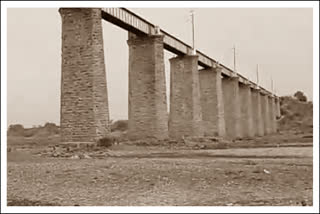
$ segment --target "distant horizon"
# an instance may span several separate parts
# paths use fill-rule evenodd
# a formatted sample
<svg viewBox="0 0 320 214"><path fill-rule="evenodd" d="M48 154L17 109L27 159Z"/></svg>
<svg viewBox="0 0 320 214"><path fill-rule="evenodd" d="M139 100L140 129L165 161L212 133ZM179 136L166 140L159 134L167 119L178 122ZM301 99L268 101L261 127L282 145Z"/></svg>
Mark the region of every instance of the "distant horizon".
<svg viewBox="0 0 320 214"><path fill-rule="evenodd" d="M30 126L25 126L25 125L21 123L7 124L7 129L8 129L10 125L21 125L25 128L36 128L38 126L43 126L47 123L53 123L58 126L60 126L60 123L50 122L52 121L48 121L46 122L42 123L44 124L34 124ZM115 122L115 121L124 120L128 120L128 118L122 118L114 119L110 118L110 121ZM291 95L284 95L280 97L283 97L288 96L292 96L293 98L293 95L295 92ZM313 101L308 99L307 98L307 102L312 102L313 104Z"/></svg>
<svg viewBox="0 0 320 214"><path fill-rule="evenodd" d="M265 89L270 90L271 77L274 81L275 93L280 96L292 96L297 91L303 91L309 100L313 101L313 16L312 8L193 8L195 12L196 48L202 52L229 67L233 69L233 57L232 48L235 43L237 50L237 72L256 83L256 64L259 64L259 82ZM7 125L20 124L27 128L51 122L60 125L60 112L61 42L61 19L57 8L8 8L7 13L8 34L7 43L8 61L7 104L8 112ZM103 29L105 61L107 77L110 117L113 120L128 119L128 61L127 32L105 21L102 21ZM128 8L147 20L160 26L160 28L191 45L189 12L191 8ZM169 94L169 59L175 55L164 50L167 94ZM162 17L165 10L166 20Z"/></svg>

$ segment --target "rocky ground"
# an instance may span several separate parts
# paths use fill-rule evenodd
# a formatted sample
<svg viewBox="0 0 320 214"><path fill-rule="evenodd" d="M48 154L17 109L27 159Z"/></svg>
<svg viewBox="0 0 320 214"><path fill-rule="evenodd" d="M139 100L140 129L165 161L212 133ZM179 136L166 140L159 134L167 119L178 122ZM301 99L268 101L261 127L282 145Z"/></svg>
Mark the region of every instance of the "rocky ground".
<svg viewBox="0 0 320 214"><path fill-rule="evenodd" d="M145 205L160 206L164 205L199 206L233 206L242 205L275 206L279 205L306 206L312 206L313 179L312 146L312 134L295 132L283 132L278 134L254 139L245 139L234 141L223 141L214 138L206 139L189 139L177 142L173 141L159 142L154 141L124 142L107 148L82 145L58 145L56 141L51 139L44 143L44 139L8 139L8 206L82 206Z"/></svg>

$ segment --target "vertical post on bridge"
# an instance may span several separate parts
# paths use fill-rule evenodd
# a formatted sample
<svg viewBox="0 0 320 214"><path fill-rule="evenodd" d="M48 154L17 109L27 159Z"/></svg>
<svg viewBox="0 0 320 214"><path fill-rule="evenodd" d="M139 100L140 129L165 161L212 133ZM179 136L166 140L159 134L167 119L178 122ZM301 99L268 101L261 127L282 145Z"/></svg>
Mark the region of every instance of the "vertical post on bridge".
<svg viewBox="0 0 320 214"><path fill-rule="evenodd" d="M237 73L236 70L236 48L234 44L233 48L234 62L234 72Z"/></svg>
<svg viewBox="0 0 320 214"><path fill-rule="evenodd" d="M193 47L192 54L195 55L196 55L195 42L195 35L194 30L195 32L195 28L194 24L195 26L194 21L194 12L195 11L191 10L192 25L192 49Z"/></svg>

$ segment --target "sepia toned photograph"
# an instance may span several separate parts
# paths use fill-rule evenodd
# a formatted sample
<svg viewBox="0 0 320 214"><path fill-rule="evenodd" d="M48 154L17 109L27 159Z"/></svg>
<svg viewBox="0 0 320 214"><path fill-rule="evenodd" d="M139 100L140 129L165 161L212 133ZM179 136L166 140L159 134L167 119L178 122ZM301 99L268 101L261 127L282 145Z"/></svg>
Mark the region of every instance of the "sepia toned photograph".
<svg viewBox="0 0 320 214"><path fill-rule="evenodd" d="M4 13L5 46L2 39L1 61L6 67L2 67L1 77L5 72L4 87L1 79L2 96L1 107L1 154L2 158L1 191L1 207L18 211L48 207L44 212L49 212L56 207L74 208L81 207L159 207L148 212L160 212L162 207L191 207L195 212L206 206L206 212L216 212L222 208L228 212L238 212L243 208L256 208L255 212L265 212L264 207L288 207L289 211L315 212L319 207L319 140L314 135L318 136L319 127L314 112L314 104L319 107L318 83L314 86L319 68L319 46L319 23L315 29L315 14L319 15L319 10L310 3L305 6L257 6L236 6L232 4L225 6L206 6L183 2L157 6L129 3L118 6L101 2L69 4L65 2L41 6L9 6L0 10ZM110 212L109 208L100 211Z"/></svg>

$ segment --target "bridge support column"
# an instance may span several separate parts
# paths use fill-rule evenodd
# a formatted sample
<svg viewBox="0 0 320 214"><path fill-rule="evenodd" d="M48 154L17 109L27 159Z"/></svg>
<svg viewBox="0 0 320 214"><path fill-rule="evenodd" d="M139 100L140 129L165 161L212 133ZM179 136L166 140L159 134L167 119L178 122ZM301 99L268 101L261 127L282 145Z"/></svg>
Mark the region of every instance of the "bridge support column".
<svg viewBox="0 0 320 214"><path fill-rule="evenodd" d="M222 83L224 102L224 111L226 127L226 137L229 138L233 139L241 137L240 116L240 103L239 90L239 86L238 77L226 77L222 79Z"/></svg>
<svg viewBox="0 0 320 214"><path fill-rule="evenodd" d="M128 115L129 119L128 124L128 135L130 139L148 138L148 137L160 139L164 139L168 137L168 117L166 95L164 64L163 35L156 35L140 37L130 33L128 42L129 48L129 91L128 98L129 104Z"/></svg>
<svg viewBox="0 0 320 214"><path fill-rule="evenodd" d="M270 134L273 133L273 111L272 100L270 96L268 94L267 99L267 104L269 112L268 114L269 126L269 132Z"/></svg>
<svg viewBox="0 0 320 214"><path fill-rule="evenodd" d="M204 135L209 136L218 136L225 137L225 128L224 109L222 89L222 85L221 68L209 68L205 69L199 70L200 91L202 115L202 120Z"/></svg>
<svg viewBox="0 0 320 214"><path fill-rule="evenodd" d="M61 134L61 142L92 142L108 134L109 130L109 116L105 66L104 59L103 43L101 19L101 9L77 8L60 8L59 10L62 20L62 45L61 100L60 118Z"/></svg>
<svg viewBox="0 0 320 214"><path fill-rule="evenodd" d="M276 116L278 119L281 115L280 108L280 100L277 96L275 99Z"/></svg>
<svg viewBox="0 0 320 214"><path fill-rule="evenodd" d="M280 131L279 130L278 121L279 120L281 116L280 105L280 99L277 97L275 97L275 104L276 120L276 132Z"/></svg>
<svg viewBox="0 0 320 214"><path fill-rule="evenodd" d="M270 115L270 112L268 102L268 95L264 94L261 94L261 98L262 114L262 118L264 126L264 134L267 135L271 133Z"/></svg>
<svg viewBox="0 0 320 214"><path fill-rule="evenodd" d="M264 134L264 126L262 116L261 98L259 89L252 89L251 93L252 97L252 109L253 121L253 125L255 132L255 136L263 136Z"/></svg>
<svg viewBox="0 0 320 214"><path fill-rule="evenodd" d="M241 125L242 137L253 137L255 133L253 126L253 121L252 104L252 100L251 89L249 84L239 84L240 101L241 117Z"/></svg>
<svg viewBox="0 0 320 214"><path fill-rule="evenodd" d="M281 115L278 116L277 104L278 100L275 96L273 100L274 102L273 101L274 106L274 110L275 116L274 114L275 126L275 132L278 132L278 117Z"/></svg>
<svg viewBox="0 0 320 214"><path fill-rule="evenodd" d="M271 97L268 97L269 101L270 113L270 119L271 129L271 133L276 133L277 131L276 113L276 109L275 100L273 96L269 96Z"/></svg>
<svg viewBox="0 0 320 214"><path fill-rule="evenodd" d="M171 73L170 84L170 106L169 129L169 133L170 137L175 138L180 138L186 136L203 136L202 122L202 118L200 96L199 78L198 65L198 56L192 56L188 55L186 56L180 56L170 59L170 69Z"/></svg>

